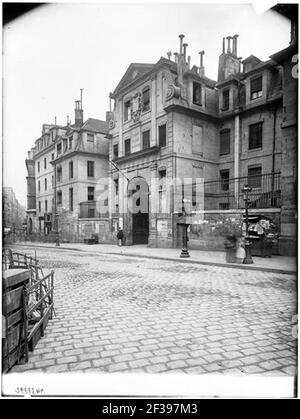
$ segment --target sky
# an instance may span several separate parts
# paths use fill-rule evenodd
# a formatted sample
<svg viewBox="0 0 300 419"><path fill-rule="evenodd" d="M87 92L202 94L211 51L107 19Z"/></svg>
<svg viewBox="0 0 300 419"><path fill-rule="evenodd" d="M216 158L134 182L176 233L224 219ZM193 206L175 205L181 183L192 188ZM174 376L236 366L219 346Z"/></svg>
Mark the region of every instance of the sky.
<svg viewBox="0 0 300 419"><path fill-rule="evenodd" d="M199 51L205 50L204 61L206 75L215 80L217 76L218 60L222 47L222 37L238 33L238 56L245 58L252 53L264 61L272 54L288 46L290 37L290 22L271 10L258 15L251 4L238 4L136 3L127 4L83 3L49 3L14 20L4 27L3 36L3 186L12 186L20 203L26 207L26 171L25 160L28 152L41 133L43 123L53 123L56 116L58 124L66 125L68 115L74 123L74 101L80 98L80 88L83 88L83 98L84 120L90 117L104 120L106 112L109 108L109 92L113 91L131 62L155 63L169 51L179 51L179 33L185 34L184 41L188 43L187 55L191 55L191 64L199 65Z"/></svg>

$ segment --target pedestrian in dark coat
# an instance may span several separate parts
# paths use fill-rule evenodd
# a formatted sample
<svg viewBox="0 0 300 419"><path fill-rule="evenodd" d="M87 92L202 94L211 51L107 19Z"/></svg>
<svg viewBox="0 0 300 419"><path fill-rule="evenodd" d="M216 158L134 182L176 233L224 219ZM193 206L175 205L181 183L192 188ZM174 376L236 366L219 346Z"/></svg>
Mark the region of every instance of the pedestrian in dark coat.
<svg viewBox="0 0 300 419"><path fill-rule="evenodd" d="M119 230L117 234L118 244L120 246L122 246L123 242L124 234L122 229L120 227Z"/></svg>

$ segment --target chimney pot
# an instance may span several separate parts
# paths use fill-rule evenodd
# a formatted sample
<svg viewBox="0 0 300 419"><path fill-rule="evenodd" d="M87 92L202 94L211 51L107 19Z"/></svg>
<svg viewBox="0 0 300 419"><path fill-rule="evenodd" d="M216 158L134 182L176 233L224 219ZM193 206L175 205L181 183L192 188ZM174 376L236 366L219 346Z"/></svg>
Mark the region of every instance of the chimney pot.
<svg viewBox="0 0 300 419"><path fill-rule="evenodd" d="M232 37L233 41L233 49L232 53L235 55L237 55L237 39L239 35L237 34L236 34Z"/></svg>
<svg viewBox="0 0 300 419"><path fill-rule="evenodd" d="M231 54L231 50L230 41L232 38L231 36L227 36L226 38L228 42L227 51L227 53Z"/></svg>
<svg viewBox="0 0 300 419"><path fill-rule="evenodd" d="M172 52L170 51L168 51L167 54L169 60L171 60Z"/></svg>
<svg viewBox="0 0 300 419"><path fill-rule="evenodd" d="M188 44L187 43L183 43L183 51L184 61L186 61L186 52Z"/></svg>
<svg viewBox="0 0 300 419"><path fill-rule="evenodd" d="M179 35L180 41L180 55L182 55L183 51L182 52L183 42L184 35L182 34Z"/></svg>

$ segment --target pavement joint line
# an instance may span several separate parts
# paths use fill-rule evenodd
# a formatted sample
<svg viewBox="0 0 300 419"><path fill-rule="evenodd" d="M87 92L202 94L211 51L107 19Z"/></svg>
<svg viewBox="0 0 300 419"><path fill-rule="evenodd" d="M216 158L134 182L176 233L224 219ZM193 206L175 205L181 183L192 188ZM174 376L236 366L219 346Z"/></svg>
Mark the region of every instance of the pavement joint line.
<svg viewBox="0 0 300 419"><path fill-rule="evenodd" d="M235 264L218 262L202 261L190 259L180 259L178 256L178 259L167 257L156 256L150 255L141 255L130 253L104 252L96 252L92 253L91 251L77 248L68 248L60 246L59 247L36 244L22 244L14 243L13 246L35 247L55 249L70 251L76 251L88 253L92 256L95 256L100 254L107 255L121 256L137 258L142 259L153 259L165 261L174 261L179 263L194 264L209 266L221 267L237 269L251 271L249 270L256 271L267 272L283 274L292 275L297 274L297 270L293 270L274 268L262 267L245 264Z"/></svg>

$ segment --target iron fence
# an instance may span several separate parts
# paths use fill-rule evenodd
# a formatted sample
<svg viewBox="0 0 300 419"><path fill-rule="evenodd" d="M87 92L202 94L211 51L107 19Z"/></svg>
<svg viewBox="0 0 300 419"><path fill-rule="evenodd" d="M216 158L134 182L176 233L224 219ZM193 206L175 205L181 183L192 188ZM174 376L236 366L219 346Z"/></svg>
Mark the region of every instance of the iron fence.
<svg viewBox="0 0 300 419"><path fill-rule="evenodd" d="M240 177L236 178L221 179L214 181L208 181L204 182L204 204L206 210L224 209L241 209L245 207L245 203L242 190L245 185L251 186L252 190L248 195L249 203L249 208L277 208L281 206L281 172L275 172L266 174Z"/></svg>

